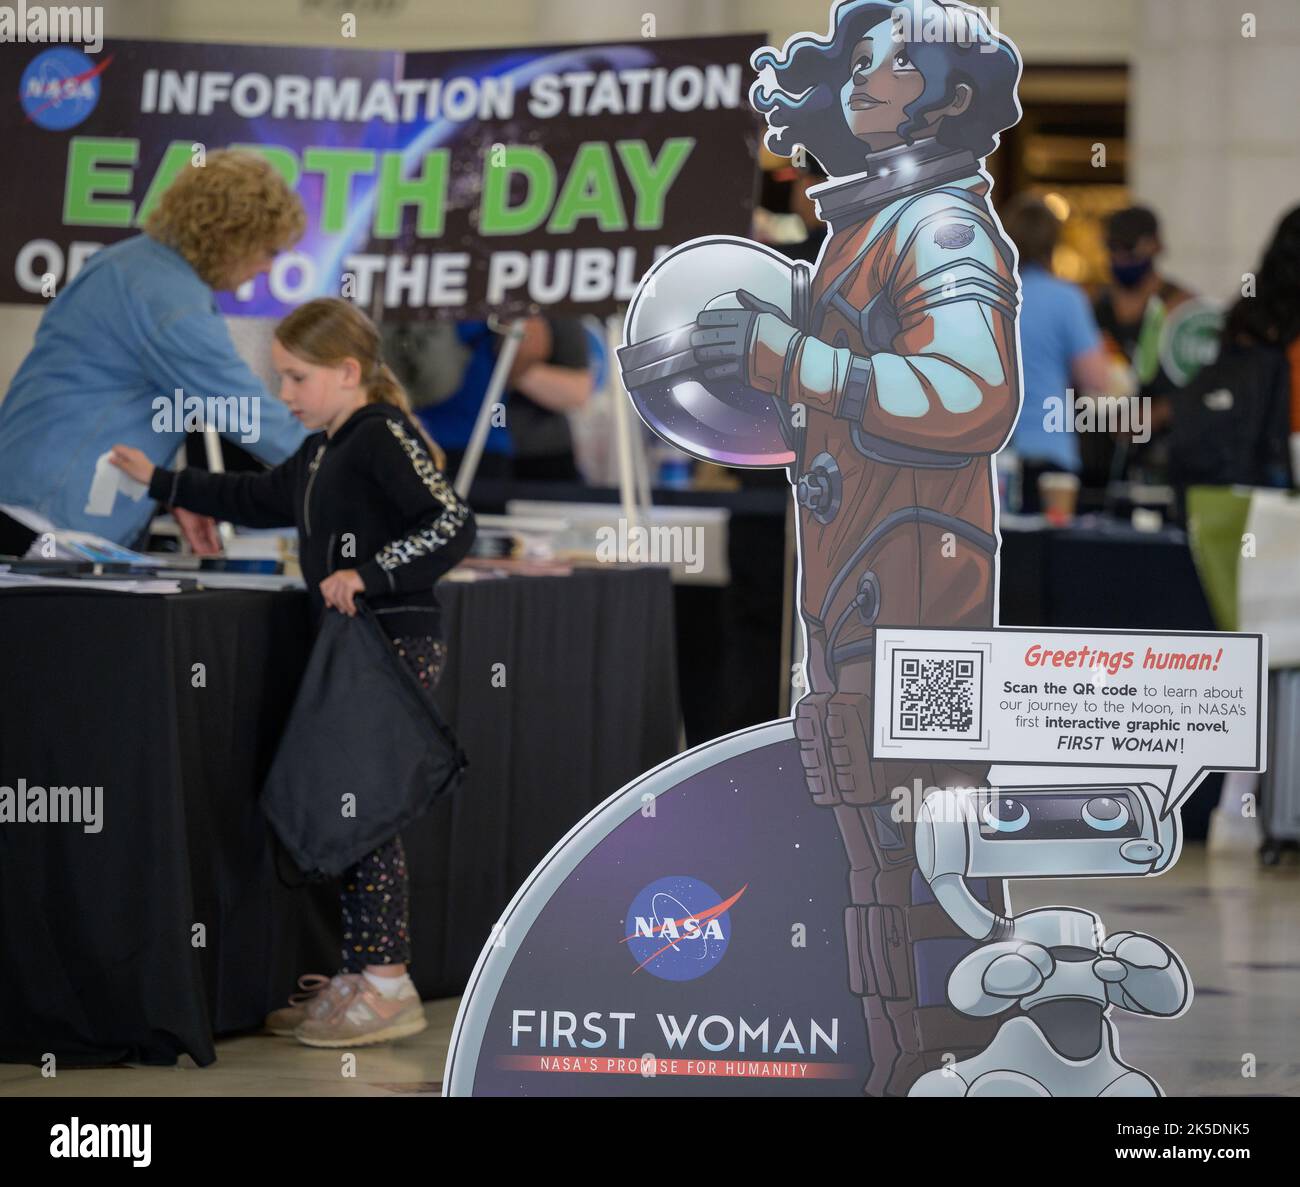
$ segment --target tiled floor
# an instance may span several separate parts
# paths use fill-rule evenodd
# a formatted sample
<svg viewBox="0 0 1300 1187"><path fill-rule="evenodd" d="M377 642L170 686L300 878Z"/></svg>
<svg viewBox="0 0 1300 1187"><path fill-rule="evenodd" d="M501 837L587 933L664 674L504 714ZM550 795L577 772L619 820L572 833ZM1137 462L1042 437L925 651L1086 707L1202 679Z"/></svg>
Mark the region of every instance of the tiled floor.
<svg viewBox="0 0 1300 1187"><path fill-rule="evenodd" d="M430 1027L417 1036L397 1044L358 1049L352 1053L305 1047L292 1039L256 1034L218 1041L216 1063L201 1069L186 1057L178 1067L166 1068L125 1066L61 1071L53 1078L42 1078L39 1069L0 1063L0 1096L123 1096L146 1095L189 1096L291 1096L314 1095L349 1096L438 1095L458 998L424 1003ZM356 1061L350 1067L345 1056Z"/></svg>
<svg viewBox="0 0 1300 1187"><path fill-rule="evenodd" d="M1012 883L1012 902L1016 911L1061 902L1096 910L1109 931L1144 930L1176 948L1192 971L1197 994L1189 1012L1175 1021L1144 1020L1116 1011L1123 1059L1151 1074L1170 1095L1300 1095L1300 868L1294 863L1263 871L1249 851L1207 854L1203 847L1189 846L1174 869L1158 878L1139 881L1093 880L1044 884ZM203 1070L191 1064L166 1069L126 1067L63 1071L48 1080L35 1068L0 1064L0 1095L127 1096L319 1095L366 1096L438 1094L457 1002L452 999L425 1003L431 1026L423 1034L396 1046L357 1050L351 1076L341 1052L308 1049L289 1040L252 1035L219 1042L217 1063ZM1242 1075L1254 1055L1255 1076Z"/></svg>

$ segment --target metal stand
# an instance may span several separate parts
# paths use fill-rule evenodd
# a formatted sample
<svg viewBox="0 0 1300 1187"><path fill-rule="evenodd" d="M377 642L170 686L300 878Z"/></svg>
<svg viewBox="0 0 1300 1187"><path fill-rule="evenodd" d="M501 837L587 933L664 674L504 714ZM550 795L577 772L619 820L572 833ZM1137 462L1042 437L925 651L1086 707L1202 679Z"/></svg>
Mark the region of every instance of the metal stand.
<svg viewBox="0 0 1300 1187"><path fill-rule="evenodd" d="M219 474L224 472L224 464L220 436L214 429L205 425L203 432L203 440L207 467L209 472ZM228 544L234 537L233 524L222 520L217 526L218 533L224 545Z"/></svg>
<svg viewBox="0 0 1300 1187"><path fill-rule="evenodd" d="M453 485L456 492L462 499L467 497L480 461L488 433L493 409L499 401L524 332L524 318L512 321L505 335L467 447Z"/></svg>
<svg viewBox="0 0 1300 1187"><path fill-rule="evenodd" d="M650 508L648 469L643 446L636 431L632 413L629 404L630 399L623 385L617 362L617 349L622 337L621 317L612 314L605 322L608 371L614 403L616 453L618 465L620 499L623 515L630 529L639 524L641 507Z"/></svg>

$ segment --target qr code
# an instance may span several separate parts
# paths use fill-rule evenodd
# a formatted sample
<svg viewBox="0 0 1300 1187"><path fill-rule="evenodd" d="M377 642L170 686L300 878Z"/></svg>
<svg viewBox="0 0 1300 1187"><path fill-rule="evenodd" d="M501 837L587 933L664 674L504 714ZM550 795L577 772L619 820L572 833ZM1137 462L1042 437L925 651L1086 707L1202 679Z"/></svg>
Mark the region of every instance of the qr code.
<svg viewBox="0 0 1300 1187"><path fill-rule="evenodd" d="M982 694L982 654L978 652L917 652L899 651L894 656L893 712L894 736L946 739L977 739L980 735L979 713Z"/></svg>

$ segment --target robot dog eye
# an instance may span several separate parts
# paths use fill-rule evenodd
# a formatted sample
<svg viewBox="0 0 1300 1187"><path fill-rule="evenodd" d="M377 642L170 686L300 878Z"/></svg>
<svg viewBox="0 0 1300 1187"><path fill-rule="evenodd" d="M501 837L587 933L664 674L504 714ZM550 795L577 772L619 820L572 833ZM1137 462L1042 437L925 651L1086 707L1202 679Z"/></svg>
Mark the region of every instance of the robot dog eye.
<svg viewBox="0 0 1300 1187"><path fill-rule="evenodd" d="M1086 801L1082 806L1081 812L1082 818L1089 827L1100 832L1113 832L1123 829L1129 821L1130 817L1129 809L1121 800L1109 797L1096 797Z"/></svg>
<svg viewBox="0 0 1300 1187"><path fill-rule="evenodd" d="M989 800L983 807L982 812L983 823L990 829L999 833L1014 833L1024 829L1030 823L1030 814L1028 806L1020 800L1006 797Z"/></svg>
<svg viewBox="0 0 1300 1187"><path fill-rule="evenodd" d="M1138 791L1115 784L1085 788L1057 787L1012 787L989 789L979 795L974 820L978 842L991 844L997 849L1023 850L1038 847L1044 855L1038 871L1055 868L1051 863L1070 862L1054 845L1084 843L1087 850L1095 853L1103 849L1115 855L1126 841L1144 838L1149 832ZM1132 859L1124 857L1120 870L1130 869ZM1022 869L1032 868L1018 857Z"/></svg>

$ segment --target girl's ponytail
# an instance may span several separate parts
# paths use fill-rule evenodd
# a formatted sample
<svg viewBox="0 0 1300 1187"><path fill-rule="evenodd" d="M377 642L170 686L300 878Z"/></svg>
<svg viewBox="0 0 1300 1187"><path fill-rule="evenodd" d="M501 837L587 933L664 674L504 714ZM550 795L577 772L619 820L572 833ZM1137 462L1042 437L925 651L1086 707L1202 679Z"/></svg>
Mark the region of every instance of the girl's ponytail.
<svg viewBox="0 0 1300 1187"><path fill-rule="evenodd" d="M379 361L374 377L367 386L368 403L382 403L396 408L403 412L419 432L438 469L445 472L447 463L445 454L429 433L415 414L408 395L392 370L386 363Z"/></svg>
<svg viewBox="0 0 1300 1187"><path fill-rule="evenodd" d="M368 403L384 403L398 408L409 416L414 416L408 395L391 369L386 363L379 361L374 378L368 386Z"/></svg>

